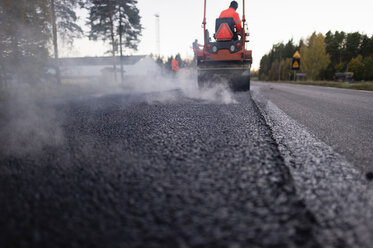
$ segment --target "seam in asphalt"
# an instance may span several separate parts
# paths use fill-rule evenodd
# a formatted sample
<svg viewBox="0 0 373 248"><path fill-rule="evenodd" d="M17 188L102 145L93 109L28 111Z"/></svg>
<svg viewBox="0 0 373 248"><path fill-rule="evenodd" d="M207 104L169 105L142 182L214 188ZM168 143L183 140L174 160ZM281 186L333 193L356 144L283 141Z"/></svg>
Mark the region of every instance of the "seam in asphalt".
<svg viewBox="0 0 373 248"><path fill-rule="evenodd" d="M273 138L295 185L295 190L299 198L303 200L307 208L315 217L319 226L315 229L316 236L323 247L370 247L373 240L373 225L371 221L373 217L373 185L364 180L362 173L351 165L344 157L337 153L329 146L308 132L306 128L287 115L274 104L261 95L259 87L253 87L251 94L254 103L271 132Z"/></svg>
<svg viewBox="0 0 373 248"><path fill-rule="evenodd" d="M316 231L315 233L316 228L319 228L320 224L317 219L315 215L312 212L307 206L306 202L301 197L300 199L299 194L297 191L296 185L292 174L291 171L287 165L283 154L280 149L279 144L276 139L272 128L267 121L263 111L262 110L254 99L252 95L252 91L250 91L250 100L252 101L254 108L257 112L262 123L267 127L270 132L270 137L272 140L275 147L279 154L282 161L281 168L283 172L287 174L290 181L291 182L287 182L292 186L294 190L295 196L300 205L304 207L305 213L305 217L309 220L309 224L311 224L312 235L312 239L317 247L322 247L319 240L317 238Z"/></svg>

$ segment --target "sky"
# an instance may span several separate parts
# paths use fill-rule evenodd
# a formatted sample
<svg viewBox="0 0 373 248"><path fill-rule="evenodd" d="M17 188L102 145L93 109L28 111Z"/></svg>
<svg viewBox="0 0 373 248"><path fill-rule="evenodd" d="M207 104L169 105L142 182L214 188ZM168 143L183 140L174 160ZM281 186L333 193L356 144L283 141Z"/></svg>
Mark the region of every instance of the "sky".
<svg viewBox="0 0 373 248"><path fill-rule="evenodd" d="M245 7L247 26L250 35L248 49L253 51L253 69L258 69L261 57L271 49L273 44L281 42L287 42L290 38L297 42L302 38L306 38L314 32L320 32L324 34L328 31L360 32L369 35L373 35L373 0L297 0L245 0ZM183 58L193 58L192 42L196 39L203 44L203 31L202 27L204 0L138 0L138 7L140 11L142 24L144 28L139 46L137 51L125 50L126 55L157 54L156 37L156 20L155 13L160 15L160 55L166 57L180 53ZM72 49L62 48L62 56L76 57L87 56L103 56L110 46L100 41L90 41L86 38L76 40ZM207 26L212 36L214 29L215 19L219 17L220 12L228 7L231 0L207 0ZM81 25L85 23L87 16L85 11L78 11ZM242 18L242 0L236 0L239 5L237 11ZM83 28L88 31L87 27Z"/></svg>

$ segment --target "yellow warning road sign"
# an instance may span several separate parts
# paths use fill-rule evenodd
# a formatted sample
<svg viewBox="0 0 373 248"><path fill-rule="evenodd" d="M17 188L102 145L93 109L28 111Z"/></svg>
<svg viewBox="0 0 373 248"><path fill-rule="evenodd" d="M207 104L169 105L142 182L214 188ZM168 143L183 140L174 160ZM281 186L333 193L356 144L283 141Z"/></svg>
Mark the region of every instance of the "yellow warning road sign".
<svg viewBox="0 0 373 248"><path fill-rule="evenodd" d="M295 58L300 59L301 57L300 53L298 52L300 51L296 51L293 56L293 58Z"/></svg>
<svg viewBox="0 0 373 248"><path fill-rule="evenodd" d="M292 70L299 70L300 68L300 60L301 56L299 52L300 51L296 51L293 56L292 63Z"/></svg>
<svg viewBox="0 0 373 248"><path fill-rule="evenodd" d="M296 60L295 60L292 67L294 68L298 68L299 66L299 62Z"/></svg>
<svg viewBox="0 0 373 248"><path fill-rule="evenodd" d="M292 61L292 70L299 70L300 68L300 59L298 58L293 58Z"/></svg>

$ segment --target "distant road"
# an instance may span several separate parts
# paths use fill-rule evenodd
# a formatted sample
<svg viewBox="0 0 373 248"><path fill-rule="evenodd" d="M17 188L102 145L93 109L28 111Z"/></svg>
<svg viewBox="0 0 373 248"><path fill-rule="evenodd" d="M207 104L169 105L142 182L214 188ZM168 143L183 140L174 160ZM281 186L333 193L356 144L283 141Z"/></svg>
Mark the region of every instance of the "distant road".
<svg viewBox="0 0 373 248"><path fill-rule="evenodd" d="M365 171L373 171L373 92L323 87L273 83L253 82L254 89L258 87L263 96L275 104L288 115L306 127L312 133L320 139L332 147L357 167Z"/></svg>

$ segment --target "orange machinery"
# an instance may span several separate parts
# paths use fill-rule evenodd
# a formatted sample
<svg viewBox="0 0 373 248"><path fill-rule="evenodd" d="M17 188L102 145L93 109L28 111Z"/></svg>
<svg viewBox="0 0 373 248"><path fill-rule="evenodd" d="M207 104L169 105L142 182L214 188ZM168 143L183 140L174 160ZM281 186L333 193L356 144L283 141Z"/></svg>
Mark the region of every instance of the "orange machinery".
<svg viewBox="0 0 373 248"><path fill-rule="evenodd" d="M215 41L211 41L208 30L206 28L206 0L204 0L204 17L203 21L204 37L204 44L203 49L197 52L198 83L200 87L207 87L221 82L226 83L234 90L250 90L250 70L252 62L252 50L246 50L247 37L249 36L245 29L245 0L242 1L243 14L242 15L242 25L241 32L237 33L235 29L235 23L233 18L220 18L216 19L215 28L215 33L213 36Z"/></svg>

